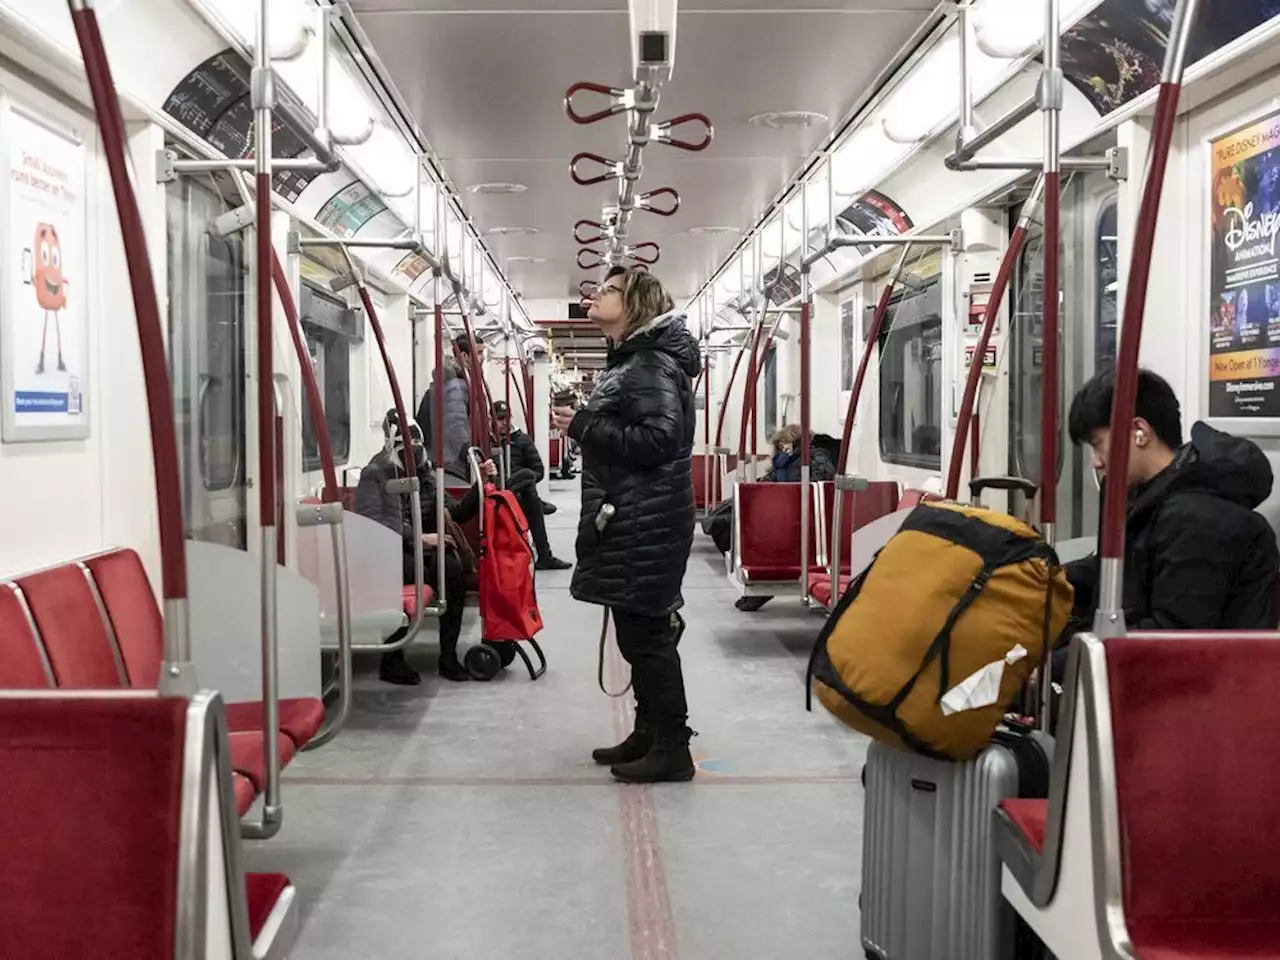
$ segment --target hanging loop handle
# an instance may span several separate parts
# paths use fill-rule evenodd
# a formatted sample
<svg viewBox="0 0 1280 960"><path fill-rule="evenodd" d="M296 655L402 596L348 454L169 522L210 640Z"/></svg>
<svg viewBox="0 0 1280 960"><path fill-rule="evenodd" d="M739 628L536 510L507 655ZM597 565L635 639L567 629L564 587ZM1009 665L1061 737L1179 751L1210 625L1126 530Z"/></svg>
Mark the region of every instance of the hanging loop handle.
<svg viewBox="0 0 1280 960"><path fill-rule="evenodd" d="M607 265L608 261L598 249L591 247L584 247L578 251L577 259L577 263L580 268L588 270L595 269ZM584 262L584 255L595 256L595 261Z"/></svg>
<svg viewBox="0 0 1280 960"><path fill-rule="evenodd" d="M634 101L633 91L615 88L592 82L578 82L567 88L564 98L565 112L574 123L582 125L591 124L623 112L629 109ZM590 114L580 114L573 107L573 97L580 92L588 92L611 98L612 102L608 107Z"/></svg>
<svg viewBox="0 0 1280 960"><path fill-rule="evenodd" d="M602 183L612 179L618 179L622 174L622 164L618 162L591 152L580 152L570 160L570 174L575 183L584 186ZM589 161L606 168L606 172L594 177L585 177L581 175L578 169L580 162Z"/></svg>
<svg viewBox="0 0 1280 960"><path fill-rule="evenodd" d="M696 112L681 115L664 122L651 126L650 135L654 141L692 152L699 152L708 148L714 139L714 128L712 122L705 114ZM703 139L699 141L686 140L675 137L673 132L674 128L694 123L701 124L703 128Z"/></svg>
<svg viewBox="0 0 1280 960"><path fill-rule="evenodd" d="M673 187L663 187L641 195L636 198L636 209L641 210L665 217L673 216L680 209L681 201L679 193ZM669 197L668 201L654 203L660 197Z"/></svg>
<svg viewBox="0 0 1280 960"><path fill-rule="evenodd" d="M626 255L641 264L648 265L656 263L660 257L660 246L654 242L646 242L625 248ZM652 255L643 255L639 252L643 250L652 250Z"/></svg>
<svg viewBox="0 0 1280 960"><path fill-rule="evenodd" d="M609 227L603 223L584 219L576 222L574 226L574 240L580 244L587 245L598 242L610 236ZM585 227L597 231L595 236L583 236L582 231Z"/></svg>

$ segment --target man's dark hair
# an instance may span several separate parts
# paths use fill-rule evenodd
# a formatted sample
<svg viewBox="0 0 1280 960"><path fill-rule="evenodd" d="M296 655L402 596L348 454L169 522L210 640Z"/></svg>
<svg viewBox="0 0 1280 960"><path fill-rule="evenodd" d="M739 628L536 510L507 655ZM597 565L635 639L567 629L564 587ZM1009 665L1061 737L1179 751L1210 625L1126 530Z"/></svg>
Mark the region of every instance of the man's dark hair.
<svg viewBox="0 0 1280 960"><path fill-rule="evenodd" d="M1183 442L1180 404L1170 384L1156 373L1141 368L1138 373L1138 385L1134 416L1147 420L1158 439L1170 449L1178 449ZM1094 431L1109 427L1114 389L1114 371L1109 369L1090 379L1076 394L1072 402L1068 419L1068 430L1072 441L1079 444L1088 443Z"/></svg>
<svg viewBox="0 0 1280 960"><path fill-rule="evenodd" d="M464 332L455 337L453 343L460 353L466 355L470 353L471 345L470 339Z"/></svg>

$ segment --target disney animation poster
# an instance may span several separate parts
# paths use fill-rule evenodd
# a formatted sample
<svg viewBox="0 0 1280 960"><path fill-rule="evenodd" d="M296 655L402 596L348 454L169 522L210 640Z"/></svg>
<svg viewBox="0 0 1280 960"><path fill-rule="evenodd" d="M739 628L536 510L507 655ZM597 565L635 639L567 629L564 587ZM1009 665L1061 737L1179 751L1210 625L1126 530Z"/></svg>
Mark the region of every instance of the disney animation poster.
<svg viewBox="0 0 1280 960"><path fill-rule="evenodd" d="M86 307L88 274L86 256L85 151L80 133L60 120L7 97L0 103L0 140L3 146L7 233L4 251L3 343L0 347L3 369L3 437L6 442L87 438L90 419L85 402L89 361L89 344Z"/></svg>
<svg viewBox="0 0 1280 960"><path fill-rule="evenodd" d="M1209 412L1211 417L1280 417L1280 261L1277 256L1277 233L1280 229L1280 114L1274 114L1211 142L1211 256L1208 311L1209 357Z"/></svg>

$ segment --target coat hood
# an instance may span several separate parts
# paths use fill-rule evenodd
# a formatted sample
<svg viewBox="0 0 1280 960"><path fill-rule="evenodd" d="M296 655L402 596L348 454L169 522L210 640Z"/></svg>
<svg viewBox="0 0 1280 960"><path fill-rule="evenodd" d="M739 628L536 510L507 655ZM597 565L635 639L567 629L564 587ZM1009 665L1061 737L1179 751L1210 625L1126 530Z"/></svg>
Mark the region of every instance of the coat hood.
<svg viewBox="0 0 1280 960"><path fill-rule="evenodd" d="M610 352L610 366L629 354L643 350L657 350L666 353L674 358L685 373L692 377L700 372L702 364L700 348L698 342L688 330L686 324L686 315L679 311L672 311L658 317L634 331Z"/></svg>
<svg viewBox="0 0 1280 960"><path fill-rule="evenodd" d="M1273 485L1273 472L1269 459L1254 442L1219 431L1202 422L1198 422L1192 426L1190 442L1180 448L1172 465L1135 493L1134 510L1176 492L1200 492L1212 494L1250 509L1255 509L1270 496Z"/></svg>

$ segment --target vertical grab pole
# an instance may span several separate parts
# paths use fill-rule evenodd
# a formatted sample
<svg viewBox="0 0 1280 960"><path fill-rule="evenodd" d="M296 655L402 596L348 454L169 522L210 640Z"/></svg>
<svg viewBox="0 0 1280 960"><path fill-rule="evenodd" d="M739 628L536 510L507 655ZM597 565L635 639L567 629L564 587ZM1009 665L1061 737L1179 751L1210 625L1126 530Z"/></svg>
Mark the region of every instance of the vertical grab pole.
<svg viewBox="0 0 1280 960"><path fill-rule="evenodd" d="M759 405L760 380L771 338L764 341L764 352L757 351L757 362L754 376L752 380L751 405L751 430L750 434L751 474L753 482L758 479ZM767 319L769 302L764 288L762 263L761 262L762 246L759 231L752 239L752 294L758 304L762 319Z"/></svg>
<svg viewBox="0 0 1280 960"><path fill-rule="evenodd" d="M710 324L705 313L705 297L699 299L700 331L702 338L703 362L704 418L703 442L704 506L704 516L708 515L713 507L713 495L711 480L713 475L711 464L713 455L711 441L712 393L710 355Z"/></svg>
<svg viewBox="0 0 1280 960"><path fill-rule="evenodd" d="M245 834L257 839L268 838L279 832L283 815L280 796L280 758L276 745L278 734L277 570L275 441L272 270L274 252L271 234L272 192L272 113L275 97L269 50L269 0L258 0L255 58L251 76L251 96L254 113L255 219L256 255L254 269L256 299L257 407L262 608L261 615L263 723L262 728L266 767L266 787L261 824L245 824Z"/></svg>
<svg viewBox="0 0 1280 960"><path fill-rule="evenodd" d="M1060 206L1061 202L1060 133L1062 90L1060 23L1060 0L1045 0L1044 70L1040 82L1040 99L1044 130L1044 244L1042 346L1043 355L1040 463L1040 518L1042 535L1051 546L1057 542L1055 534L1059 437L1058 420L1060 381L1059 338ZM1045 643L1040 670L1038 717L1040 729L1048 731L1051 725L1053 689L1049 679L1052 644Z"/></svg>
<svg viewBox="0 0 1280 960"><path fill-rule="evenodd" d="M1136 402L1138 363L1152 255L1168 156L1175 126L1191 28L1199 0L1178 0L1169 34L1169 40L1156 107L1152 139L1125 294L1111 415L1108 476L1119 479L1103 502L1103 521L1100 548L1099 604L1093 631L1102 638L1125 633L1123 606L1123 560L1127 498L1119 487L1128 473L1132 427Z"/></svg>
<svg viewBox="0 0 1280 960"><path fill-rule="evenodd" d="M952 444L945 495L948 500L957 500L966 446L982 371L982 360L993 331L995 322L1014 268L1025 242L1031 223L1038 211L1043 197L1045 183L1042 175L1037 181L1023 207L1022 213L1010 239L1008 247L998 270L984 315L982 330L969 368Z"/></svg>
<svg viewBox="0 0 1280 960"><path fill-rule="evenodd" d="M437 427L433 432L435 483L436 528L439 536L445 532L445 457L444 434L445 413L444 390L445 339L446 329L441 299L442 287L442 267L437 266L433 272L434 343L434 382L438 385L434 397L434 416ZM444 191L438 188L436 193L434 237L444 239L442 265L447 266L447 238ZM445 550L439 545L436 552L437 572L437 607L442 615L447 607ZM461 602L461 597L454 602Z"/></svg>
<svg viewBox="0 0 1280 960"><path fill-rule="evenodd" d="M871 326L869 330L851 392L842 433L838 467L838 475L846 475L852 438L852 432L860 396L871 357L877 348L893 291L903 271L912 246L906 243L890 273L885 287L877 303Z"/></svg>
<svg viewBox="0 0 1280 960"><path fill-rule="evenodd" d="M91 0L67 0L85 66L97 123L102 137L125 253L138 332L148 411L162 567L162 589L164 624L164 652L159 685L161 692L171 696L191 696L199 690L191 652L187 579L180 471L165 343L146 236L128 168L125 130L106 53Z"/></svg>
<svg viewBox="0 0 1280 960"><path fill-rule="evenodd" d="M808 269L802 269L801 284L800 344L801 481L800 591L802 603L809 604L810 565L809 560L812 531L810 521L811 492L810 431L810 293L810 278ZM808 215L805 189L802 185L802 231L807 237ZM779 279L785 260L785 244L780 252ZM779 220L785 222L785 201L779 211ZM828 161L828 182L832 182L832 172ZM833 580L833 593L838 590L838 581ZM835 497L839 499L840 493L835 490ZM839 538L838 529L834 535Z"/></svg>
<svg viewBox="0 0 1280 960"><path fill-rule="evenodd" d="M511 390L512 370L510 317L504 326L504 399L506 406L507 416L503 430L502 447L503 468L502 477L504 489L508 484L511 470L510 463L510 434L512 414L511 403ZM503 290L503 307L506 307L506 291Z"/></svg>

